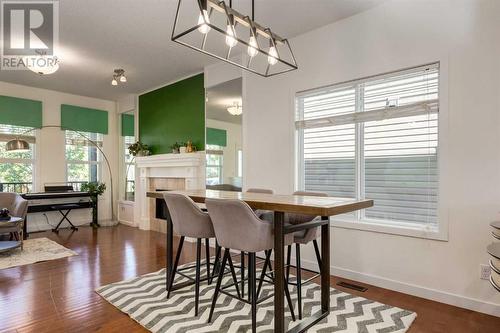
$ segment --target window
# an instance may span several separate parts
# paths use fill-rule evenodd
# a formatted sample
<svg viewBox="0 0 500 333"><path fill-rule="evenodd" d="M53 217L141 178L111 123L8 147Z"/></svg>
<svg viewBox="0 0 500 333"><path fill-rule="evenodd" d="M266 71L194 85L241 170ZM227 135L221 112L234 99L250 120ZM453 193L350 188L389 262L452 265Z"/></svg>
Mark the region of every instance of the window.
<svg viewBox="0 0 500 333"><path fill-rule="evenodd" d="M124 150L124 167L126 178L125 176L126 181L125 190L125 200L134 201L135 191L135 169L134 156L129 153L128 147L134 143L135 143L135 136L123 136Z"/></svg>
<svg viewBox="0 0 500 333"><path fill-rule="evenodd" d="M25 127L0 124L0 192L11 192L22 193L31 192L33 189L34 174L35 138L33 132L28 132L26 137L23 134L23 139L27 140L30 145L30 151L26 152L6 152L5 147L6 143L11 140L31 129L30 127Z"/></svg>
<svg viewBox="0 0 500 333"><path fill-rule="evenodd" d="M206 185L216 185L223 184L223 147L221 146L208 144L206 147Z"/></svg>
<svg viewBox="0 0 500 333"><path fill-rule="evenodd" d="M301 93L297 95L297 118L296 123L298 143L298 187L302 190L327 192L333 196L374 199L374 207L351 214L350 218L357 221L410 226L435 226L438 222L438 162L439 63L425 66Z"/></svg>
<svg viewBox="0 0 500 333"><path fill-rule="evenodd" d="M100 180L101 174L101 155L99 151L91 141L102 147L103 135L97 133L77 132L66 130L66 152L67 174L67 181L75 190L79 190L81 183L88 182L95 182Z"/></svg>

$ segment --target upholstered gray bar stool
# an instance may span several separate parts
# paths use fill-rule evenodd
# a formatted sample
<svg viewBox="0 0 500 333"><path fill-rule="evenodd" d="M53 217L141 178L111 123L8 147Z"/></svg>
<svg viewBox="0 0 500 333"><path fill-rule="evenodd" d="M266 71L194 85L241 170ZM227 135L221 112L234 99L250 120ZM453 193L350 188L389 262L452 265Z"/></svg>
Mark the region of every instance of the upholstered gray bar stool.
<svg viewBox="0 0 500 333"><path fill-rule="evenodd" d="M240 275L241 273L241 289L242 297L244 297L245 291L245 256L243 251L241 254L240 262L241 268ZM270 189L260 188L250 188L245 191L248 193L272 194L274 194L274 190ZM272 214L274 213L270 211L260 210L254 210L256 214L259 218L268 214ZM259 259L263 259L260 256ZM250 295L248 295L248 296L250 300ZM267 255L267 250L266 252L266 257Z"/></svg>
<svg viewBox="0 0 500 333"><path fill-rule="evenodd" d="M257 296L256 279L256 252L271 250L274 246L274 227L272 223L259 219L255 213L245 202L238 200L210 199L206 199L206 205L212 220L218 242L225 249L222 261L222 266L217 280L215 292L213 296L212 304L208 321L211 322L219 293L236 298L251 305L252 327L252 332L256 332L256 318L257 304L271 297L272 295L265 296L259 300ZM226 264L230 257L230 249L248 253L249 263L248 267L249 273L249 289L250 299L249 301L243 298L236 297L225 290L230 287L237 286L237 282L222 287L223 272ZM288 289L288 285L285 280L285 293L293 320L295 319L291 298ZM285 236L285 245L293 244L293 235L290 234ZM285 279L285 276L281 277L275 277Z"/></svg>
<svg viewBox="0 0 500 333"><path fill-rule="evenodd" d="M180 240L170 281L167 281L167 298L170 297L171 292L174 288L173 284L176 273L191 280L193 279L181 271L193 268L192 266L178 269L178 266L185 237L197 238L196 262L195 266L196 270L194 282L195 284L195 316L198 316L199 294L200 281L205 281L211 282L210 265L209 238L215 238L215 234L211 219L208 213L204 212L187 196L180 194L165 192L164 199L169 211L174 231L180 236ZM202 239L205 239L206 261L207 277L202 280L200 278L201 262L201 253Z"/></svg>
<svg viewBox="0 0 500 333"><path fill-rule="evenodd" d="M317 240L320 235L320 228L317 227L294 233L294 239L296 254L296 268L297 274L295 283L290 283L290 272L291 250L292 246L290 244L287 249L287 258L286 275L288 284L296 285L297 289L298 309L298 315L299 319L302 319L302 284L309 282L314 279L317 275L311 278L306 281L302 282L301 252L301 245L305 245L312 242L313 244L318 265L318 267L321 267L321 258ZM285 218L285 222L291 224L300 224L310 222L318 218L317 216L298 214L287 214ZM301 191L295 191L293 195L308 196L327 197L328 193Z"/></svg>

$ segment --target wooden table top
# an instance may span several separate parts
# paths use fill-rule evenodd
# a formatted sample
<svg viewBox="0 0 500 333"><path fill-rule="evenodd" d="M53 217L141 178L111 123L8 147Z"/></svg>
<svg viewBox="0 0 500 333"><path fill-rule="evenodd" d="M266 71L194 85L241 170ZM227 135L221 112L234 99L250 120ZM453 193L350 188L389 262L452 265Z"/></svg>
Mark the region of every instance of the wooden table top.
<svg viewBox="0 0 500 333"><path fill-rule="evenodd" d="M318 216L331 216L350 212L366 208L373 206L373 200L358 200L351 198L305 196L268 194L241 192L210 190L187 190L183 191L172 191L169 193L180 193L188 196L194 201L198 203L204 203L206 198L215 199L233 199L245 201L248 205L254 209L258 209L276 211L290 213L299 213ZM147 192L148 197L162 199L165 192L159 191Z"/></svg>

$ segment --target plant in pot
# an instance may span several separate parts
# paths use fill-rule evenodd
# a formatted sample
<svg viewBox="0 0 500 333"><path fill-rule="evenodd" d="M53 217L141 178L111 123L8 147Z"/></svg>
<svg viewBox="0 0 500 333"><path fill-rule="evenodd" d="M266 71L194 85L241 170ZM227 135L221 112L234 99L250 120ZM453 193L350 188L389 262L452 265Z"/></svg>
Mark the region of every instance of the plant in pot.
<svg viewBox="0 0 500 333"><path fill-rule="evenodd" d="M149 156L151 153L149 146L139 141L138 141L135 143L130 145L128 149L129 149L130 154L134 156Z"/></svg>
<svg viewBox="0 0 500 333"><path fill-rule="evenodd" d="M89 182L81 184L81 192L87 192L90 194L92 202L92 220L91 227L96 228L100 226L98 222L98 211L97 206L98 197L104 193L106 189L106 184L99 182Z"/></svg>
<svg viewBox="0 0 500 333"><path fill-rule="evenodd" d="M181 146L183 145L177 142L176 142L170 146L170 147L172 151L172 153L177 154L180 152L180 150L179 152Z"/></svg>

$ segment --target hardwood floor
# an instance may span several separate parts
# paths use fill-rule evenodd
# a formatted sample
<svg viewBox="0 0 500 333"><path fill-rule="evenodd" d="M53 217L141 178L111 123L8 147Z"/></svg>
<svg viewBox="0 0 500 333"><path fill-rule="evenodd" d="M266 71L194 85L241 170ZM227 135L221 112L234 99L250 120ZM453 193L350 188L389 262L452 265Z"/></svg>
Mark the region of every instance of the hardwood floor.
<svg viewBox="0 0 500 333"><path fill-rule="evenodd" d="M97 287L161 269L165 264L165 239L164 234L136 229L121 225L97 230L82 226L77 232L72 233L68 230L62 230L59 235L48 232L32 234L32 237L47 237L79 253L77 256L4 270L0 270L0 332L147 332L143 328L104 300L94 292ZM344 288L344 291L417 312L418 316L409 332L416 333L449 332L458 333L464 332L492 333L500 331L500 318L495 317L371 286L365 285L369 290L363 293ZM194 260L195 248L191 243L185 243L181 261L186 262ZM332 276L332 286L341 279Z"/></svg>

